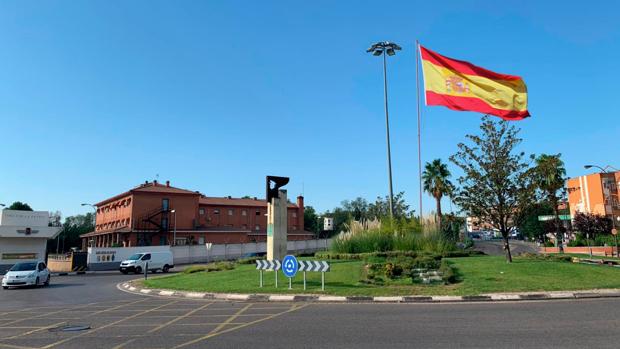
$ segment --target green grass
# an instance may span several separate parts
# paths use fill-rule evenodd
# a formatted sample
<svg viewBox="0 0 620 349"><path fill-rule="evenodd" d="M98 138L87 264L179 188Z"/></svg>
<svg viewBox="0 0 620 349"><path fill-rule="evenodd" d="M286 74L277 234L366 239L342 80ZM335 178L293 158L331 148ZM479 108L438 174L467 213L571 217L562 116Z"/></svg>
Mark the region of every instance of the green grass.
<svg viewBox="0 0 620 349"><path fill-rule="evenodd" d="M288 280L279 272L279 288L274 287L274 272L264 272L264 288L259 288L259 274L254 265L237 265L234 270L212 272L208 273L202 272L159 277L154 277L144 282L145 287L194 291L229 293L310 293L314 294L379 296L400 295L472 295L499 292L576 290L600 288L620 288L620 268L517 258L510 264L506 263L503 257L494 257L487 256L483 257L446 258L456 269L460 282L450 285L426 285L412 284L410 278L399 279L382 286L359 283L362 276L364 261L337 260L331 262L332 271L326 274L326 289L323 293L320 289L320 273L307 273L307 292L303 291L302 276L299 272L293 281L293 290L288 291Z"/></svg>

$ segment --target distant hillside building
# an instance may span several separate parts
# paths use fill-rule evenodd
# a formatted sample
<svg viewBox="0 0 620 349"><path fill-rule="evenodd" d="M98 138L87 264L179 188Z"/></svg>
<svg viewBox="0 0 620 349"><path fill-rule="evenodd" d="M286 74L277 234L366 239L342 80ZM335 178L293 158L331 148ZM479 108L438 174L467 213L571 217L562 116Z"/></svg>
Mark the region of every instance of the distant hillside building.
<svg viewBox="0 0 620 349"><path fill-rule="evenodd" d="M168 181L164 184L154 181L145 183L125 192L102 201L96 204L96 218L95 231L82 235L82 247L128 247L177 244L175 245L214 243L237 243L266 241L267 217L267 201L254 198L206 197L199 192L172 187ZM304 230L304 198L299 196L295 205L290 203L288 207L288 240L301 240L314 238L314 234ZM173 241L176 232L176 241Z"/></svg>

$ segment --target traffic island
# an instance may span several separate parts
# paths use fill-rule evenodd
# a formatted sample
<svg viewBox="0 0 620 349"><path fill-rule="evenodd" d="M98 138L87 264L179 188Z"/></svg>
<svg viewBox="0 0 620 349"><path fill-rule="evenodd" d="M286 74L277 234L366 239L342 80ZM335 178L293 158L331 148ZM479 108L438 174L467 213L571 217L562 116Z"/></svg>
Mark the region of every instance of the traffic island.
<svg viewBox="0 0 620 349"><path fill-rule="evenodd" d="M325 274L325 290L321 291L321 273L308 273L305 291L301 274L292 278L289 289L289 279L285 278L282 272L277 272L280 284L275 288L275 272L263 272L263 287L260 287L260 277L255 264L244 264L236 263L232 269L221 269L215 268L196 272L154 277L121 285L121 289L150 295L249 301L273 301L402 302L498 301L606 297L616 296L620 287L620 269L601 266L578 264L554 259L528 258L515 258L514 263L508 263L501 257L481 257L443 258L442 262L450 265L454 283L439 282L426 284L411 276L385 277L381 283L367 283L370 262L366 260L329 260L331 270Z"/></svg>

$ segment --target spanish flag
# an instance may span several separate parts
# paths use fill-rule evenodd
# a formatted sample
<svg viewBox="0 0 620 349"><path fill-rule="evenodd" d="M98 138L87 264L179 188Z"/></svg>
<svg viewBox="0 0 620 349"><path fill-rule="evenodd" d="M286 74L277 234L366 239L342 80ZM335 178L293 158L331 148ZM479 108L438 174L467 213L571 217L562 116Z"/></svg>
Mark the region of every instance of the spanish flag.
<svg viewBox="0 0 620 349"><path fill-rule="evenodd" d="M527 88L522 78L517 76L496 73L464 61L457 60L443 56L435 52L419 46L422 63L426 100L426 105L442 105L454 110L463 111L471 111L494 115L506 120L520 120L530 116L527 107Z"/></svg>

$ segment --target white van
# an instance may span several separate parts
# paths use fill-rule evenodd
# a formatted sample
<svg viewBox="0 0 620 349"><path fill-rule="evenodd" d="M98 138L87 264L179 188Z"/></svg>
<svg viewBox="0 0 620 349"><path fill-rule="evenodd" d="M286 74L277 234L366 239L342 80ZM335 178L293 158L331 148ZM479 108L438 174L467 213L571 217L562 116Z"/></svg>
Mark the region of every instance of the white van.
<svg viewBox="0 0 620 349"><path fill-rule="evenodd" d="M134 272L137 274L142 273L148 264L148 269L151 273L160 270L167 274L170 268L174 268L173 257L172 252L168 251L164 252L145 252L137 253L122 261L119 269L123 274L127 274L129 272Z"/></svg>

